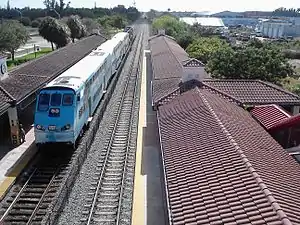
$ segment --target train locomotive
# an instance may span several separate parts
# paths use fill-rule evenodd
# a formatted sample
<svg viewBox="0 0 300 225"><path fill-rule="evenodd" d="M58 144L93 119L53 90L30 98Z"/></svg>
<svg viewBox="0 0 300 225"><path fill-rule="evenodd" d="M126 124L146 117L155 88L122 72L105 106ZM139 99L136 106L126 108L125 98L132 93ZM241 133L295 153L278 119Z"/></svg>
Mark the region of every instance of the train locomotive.
<svg viewBox="0 0 300 225"><path fill-rule="evenodd" d="M91 119L97 107L108 87L111 79L115 74L123 59L128 49L131 45L131 38L129 32L119 32L110 39L105 42L95 49L89 54L41 89L37 97L34 122L35 141L38 146L43 144L52 143L67 143L75 146L76 141L85 127Z"/></svg>

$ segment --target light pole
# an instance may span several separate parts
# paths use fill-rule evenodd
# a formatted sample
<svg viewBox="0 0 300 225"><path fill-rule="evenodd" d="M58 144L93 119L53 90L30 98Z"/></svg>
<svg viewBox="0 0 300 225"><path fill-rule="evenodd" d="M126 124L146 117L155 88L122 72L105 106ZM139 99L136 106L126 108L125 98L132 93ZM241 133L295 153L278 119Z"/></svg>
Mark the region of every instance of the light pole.
<svg viewBox="0 0 300 225"><path fill-rule="evenodd" d="M54 11L57 15L59 19L61 18L60 14L54 9L52 9L54 8L50 9L50 11Z"/></svg>

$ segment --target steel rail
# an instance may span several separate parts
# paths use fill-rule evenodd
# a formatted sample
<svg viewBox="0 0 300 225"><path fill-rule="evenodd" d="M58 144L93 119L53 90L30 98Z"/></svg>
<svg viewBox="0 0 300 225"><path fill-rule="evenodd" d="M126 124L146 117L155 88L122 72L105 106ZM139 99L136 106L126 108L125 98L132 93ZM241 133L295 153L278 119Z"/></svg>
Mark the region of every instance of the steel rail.
<svg viewBox="0 0 300 225"><path fill-rule="evenodd" d="M112 147L112 144L115 136L116 130L118 124L120 119L121 111L123 104L127 91L130 81L130 77L132 76L128 76L121 99L120 104L118 108L117 115L117 117L114 124L111 137L108 145L108 149L105 156L104 162L102 166L100 175L99 179L97 183L97 187L94 194L93 199L93 200L90 211L89 216L87 221L87 225L91 224L91 222L93 217L95 206L96 208L97 197L99 193L101 186L101 181L102 181L104 177L104 173ZM131 64L130 65L130 75L132 72L133 68L136 57L135 56ZM141 43L140 39L137 45L137 49ZM128 148L127 147L126 154L127 155Z"/></svg>

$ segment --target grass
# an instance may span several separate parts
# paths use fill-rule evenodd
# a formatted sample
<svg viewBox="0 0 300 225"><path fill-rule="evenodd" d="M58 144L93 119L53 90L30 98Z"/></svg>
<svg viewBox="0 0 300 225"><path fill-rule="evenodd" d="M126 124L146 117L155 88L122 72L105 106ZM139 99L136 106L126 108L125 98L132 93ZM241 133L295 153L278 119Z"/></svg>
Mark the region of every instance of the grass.
<svg viewBox="0 0 300 225"><path fill-rule="evenodd" d="M14 62L13 60L9 60L7 61L8 69L9 70L16 66L21 64L32 60L35 59L35 53L31 53L22 57L16 58L15 58ZM44 48L37 52L36 53L36 58L38 58L47 54L53 51L52 50L51 48Z"/></svg>

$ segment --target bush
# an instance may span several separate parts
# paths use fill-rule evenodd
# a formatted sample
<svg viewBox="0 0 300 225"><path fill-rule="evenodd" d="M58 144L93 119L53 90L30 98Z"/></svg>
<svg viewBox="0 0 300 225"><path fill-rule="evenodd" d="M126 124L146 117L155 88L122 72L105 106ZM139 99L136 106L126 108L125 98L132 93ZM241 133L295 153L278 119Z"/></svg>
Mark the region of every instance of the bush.
<svg viewBox="0 0 300 225"><path fill-rule="evenodd" d="M33 20L35 21L32 21L31 26L34 28L38 28L40 25L42 23L37 20Z"/></svg>
<svg viewBox="0 0 300 225"><path fill-rule="evenodd" d="M19 21L25 26L31 26L31 21L29 17L21 17L23 18Z"/></svg>
<svg viewBox="0 0 300 225"><path fill-rule="evenodd" d="M286 58L293 59L300 59L300 51L292 50L283 50L283 53Z"/></svg>
<svg viewBox="0 0 300 225"><path fill-rule="evenodd" d="M30 59L28 58L20 58L22 59L8 60L7 61L7 65L8 67L12 65L13 64L16 66L24 63L30 61Z"/></svg>

